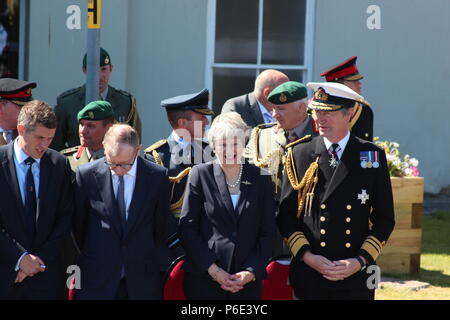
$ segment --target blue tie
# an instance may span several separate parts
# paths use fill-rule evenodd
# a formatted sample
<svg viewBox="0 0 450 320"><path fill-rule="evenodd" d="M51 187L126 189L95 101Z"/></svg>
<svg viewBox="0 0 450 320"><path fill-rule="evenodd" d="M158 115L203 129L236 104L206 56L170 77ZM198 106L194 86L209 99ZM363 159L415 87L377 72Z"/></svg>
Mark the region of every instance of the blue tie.
<svg viewBox="0 0 450 320"><path fill-rule="evenodd" d="M36 230L36 194L33 174L32 171L32 164L36 161L31 157L29 157L24 161L27 166L27 171L25 181L25 211L27 226L29 234L30 248L34 241Z"/></svg>

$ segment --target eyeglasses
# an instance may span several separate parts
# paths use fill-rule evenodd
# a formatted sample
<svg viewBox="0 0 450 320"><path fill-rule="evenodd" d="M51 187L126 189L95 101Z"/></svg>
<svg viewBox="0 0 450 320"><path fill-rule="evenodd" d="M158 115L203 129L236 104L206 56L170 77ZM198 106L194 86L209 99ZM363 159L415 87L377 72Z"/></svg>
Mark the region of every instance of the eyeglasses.
<svg viewBox="0 0 450 320"><path fill-rule="evenodd" d="M134 164L136 160L137 156L137 151L134 156L134 161L130 164L121 164L111 163L107 161L106 156L105 159L105 164L109 166L112 169L121 168L125 170L130 170Z"/></svg>

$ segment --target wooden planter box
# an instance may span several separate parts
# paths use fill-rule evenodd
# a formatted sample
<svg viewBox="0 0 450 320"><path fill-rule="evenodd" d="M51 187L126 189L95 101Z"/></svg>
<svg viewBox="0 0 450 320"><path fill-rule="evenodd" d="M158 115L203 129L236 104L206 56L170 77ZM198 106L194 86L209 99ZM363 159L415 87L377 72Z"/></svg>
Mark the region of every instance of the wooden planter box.
<svg viewBox="0 0 450 320"><path fill-rule="evenodd" d="M407 177L403 178L391 177L391 182L393 191L394 205L396 225L387 243L377 261L382 273L405 273L414 274L419 272L420 268L421 243L422 233L422 220L424 187L424 177Z"/></svg>

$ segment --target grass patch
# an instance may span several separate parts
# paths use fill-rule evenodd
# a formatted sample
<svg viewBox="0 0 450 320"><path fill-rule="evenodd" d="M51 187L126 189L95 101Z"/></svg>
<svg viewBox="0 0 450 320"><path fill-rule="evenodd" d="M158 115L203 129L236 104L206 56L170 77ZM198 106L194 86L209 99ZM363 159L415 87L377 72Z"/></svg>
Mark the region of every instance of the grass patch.
<svg viewBox="0 0 450 320"><path fill-rule="evenodd" d="M383 276L396 278L403 280L415 280L430 283L431 287L416 291L399 289L386 286L376 291L376 300L403 300L432 299L439 300L441 299L450 300L450 294L450 212L436 212L428 216L423 216L422 233L422 243L421 266L419 275L393 274L383 274Z"/></svg>

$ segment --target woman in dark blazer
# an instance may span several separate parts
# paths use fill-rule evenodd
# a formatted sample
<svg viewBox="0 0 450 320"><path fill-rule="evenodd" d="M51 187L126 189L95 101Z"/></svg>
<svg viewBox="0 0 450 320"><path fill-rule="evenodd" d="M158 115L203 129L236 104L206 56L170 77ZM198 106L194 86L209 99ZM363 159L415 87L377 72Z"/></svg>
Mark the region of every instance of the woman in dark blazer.
<svg viewBox="0 0 450 320"><path fill-rule="evenodd" d="M265 269L271 254L275 229L275 206L270 177L253 165L243 162L242 155L245 145L247 128L239 114L232 112L216 117L208 134L208 139L216 154L217 160L193 167L188 182L180 218L179 237L186 252L184 289L188 299L261 299L261 284L266 275Z"/></svg>

